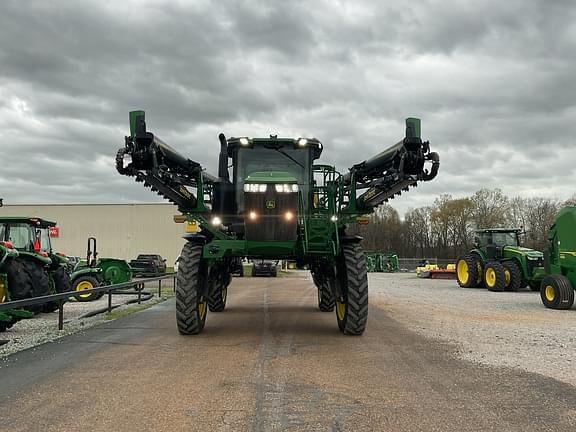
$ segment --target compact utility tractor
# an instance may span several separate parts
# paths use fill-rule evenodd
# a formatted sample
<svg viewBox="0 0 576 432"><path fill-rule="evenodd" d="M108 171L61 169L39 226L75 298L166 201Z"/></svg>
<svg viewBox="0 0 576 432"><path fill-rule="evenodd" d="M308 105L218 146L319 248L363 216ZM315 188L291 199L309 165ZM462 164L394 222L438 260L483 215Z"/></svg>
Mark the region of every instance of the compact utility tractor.
<svg viewBox="0 0 576 432"><path fill-rule="evenodd" d="M367 268L367 272L383 272L390 273L399 271L399 262L397 254L393 252L386 253L374 251L366 251L365 253Z"/></svg>
<svg viewBox="0 0 576 432"><path fill-rule="evenodd" d="M554 309L570 309L574 302L574 290L576 286L576 206L566 206L556 215L554 225L550 228L548 237L549 241L549 247L544 253L544 265L546 274L540 285L540 291L542 302L546 307Z"/></svg>
<svg viewBox="0 0 576 432"><path fill-rule="evenodd" d="M114 258L99 258L97 250L97 240L93 237L88 237L86 259L79 262L75 267L71 275L72 290L77 291L83 291L104 285L109 285L129 282L132 278L132 270L129 264L125 260ZM101 298L104 294L103 292L97 293L90 292L76 297L78 301L83 302L92 301Z"/></svg>
<svg viewBox="0 0 576 432"><path fill-rule="evenodd" d="M519 238L522 233L520 229L494 228L496 229L484 229L476 231L475 248L467 254L458 258L456 265L456 276L459 286L467 288L484 286L491 291L517 291L521 288L528 286L535 291L539 290L540 283L544 275L543 258L542 252L520 246Z"/></svg>
<svg viewBox="0 0 576 432"><path fill-rule="evenodd" d="M343 334L362 335L366 325L368 313L368 285L365 257L360 244L362 238L347 234L346 228L381 204L422 181L432 180L439 170L439 157L420 136L420 120L413 118L406 119L406 138L370 158L357 164L341 175L333 166L316 164L323 150L323 144L315 138L280 138L275 135L264 138L239 137L226 139L223 134L219 134L220 148L218 176L208 174L199 163L185 157L147 130L144 111L130 112L130 134L117 154L117 169L120 174L132 177L178 206L181 215L175 216L175 221L197 226L199 230L187 234L179 262L176 295L176 319L179 332L183 334L199 334L204 327L208 309L215 312L224 310L234 261L242 257L258 260L288 259L309 267L318 290L318 307L324 311L336 310L337 323ZM232 162L232 174L229 173L229 158Z"/></svg>

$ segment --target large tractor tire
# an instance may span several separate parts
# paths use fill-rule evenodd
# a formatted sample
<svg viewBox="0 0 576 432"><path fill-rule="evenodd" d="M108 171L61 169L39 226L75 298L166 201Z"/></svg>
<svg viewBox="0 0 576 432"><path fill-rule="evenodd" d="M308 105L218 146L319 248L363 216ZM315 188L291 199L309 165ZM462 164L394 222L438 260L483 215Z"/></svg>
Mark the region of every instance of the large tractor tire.
<svg viewBox="0 0 576 432"><path fill-rule="evenodd" d="M521 286L522 282L522 274L518 265L516 262L510 261L506 261L502 263L504 271L505 277L505 291L511 291L515 292L519 290Z"/></svg>
<svg viewBox="0 0 576 432"><path fill-rule="evenodd" d="M548 275L542 280L540 293L543 304L548 308L560 310L570 309L574 302L574 290L568 278L562 275Z"/></svg>
<svg viewBox="0 0 576 432"><path fill-rule="evenodd" d="M333 283L331 284L329 279L325 278L318 287L318 306L320 311L325 312L332 312L334 309L336 301L336 296L335 296Z"/></svg>
<svg viewBox="0 0 576 432"><path fill-rule="evenodd" d="M71 291L75 291L80 292L85 290L94 288L98 287L102 284L99 279L93 276L87 275L76 277L72 283ZM80 302L87 302L96 300L102 297L105 293L92 293L82 294L76 297L76 300Z"/></svg>
<svg viewBox="0 0 576 432"><path fill-rule="evenodd" d="M208 307L207 300L207 268L206 264L202 259L202 255L203 245L188 243L184 245L182 250L177 277L176 298L176 315L177 327L180 334L187 335L193 335L198 334L204 329Z"/></svg>
<svg viewBox="0 0 576 432"><path fill-rule="evenodd" d="M50 295L50 282L48 272L44 265L38 262L30 260L22 260L23 270L27 273L32 285L32 297L38 297ZM42 304L27 306L26 309L34 313L47 312L52 312L53 305L47 304Z"/></svg>
<svg viewBox="0 0 576 432"><path fill-rule="evenodd" d="M225 273L223 274L219 274L214 277L214 279L209 282L210 286L210 292L208 298L208 306L210 312L221 312L225 310L227 298L227 290L231 280L231 276L230 273Z"/></svg>
<svg viewBox="0 0 576 432"><path fill-rule="evenodd" d="M457 281L460 287L469 288L476 287L479 279L478 270L476 259L473 255L469 254L459 257L456 263L456 273Z"/></svg>
<svg viewBox="0 0 576 432"><path fill-rule="evenodd" d="M338 288L338 292L336 300L336 315L339 328L345 335L361 335L364 331L366 326L368 315L368 282L365 256L360 245L357 243L352 244L345 244L342 249L342 254L337 266Z"/></svg>
<svg viewBox="0 0 576 432"><path fill-rule="evenodd" d="M485 265L484 276L484 283L489 291L500 292L504 291L505 285L506 284L505 277L504 268L499 262L493 261L489 262Z"/></svg>
<svg viewBox="0 0 576 432"><path fill-rule="evenodd" d="M5 272L7 276L8 286L8 291L4 294L11 301L27 299L33 297L33 287L28 273L24 269L22 261L13 259L8 259L3 266ZM13 315L11 321L4 322L5 330L10 328L21 319Z"/></svg>

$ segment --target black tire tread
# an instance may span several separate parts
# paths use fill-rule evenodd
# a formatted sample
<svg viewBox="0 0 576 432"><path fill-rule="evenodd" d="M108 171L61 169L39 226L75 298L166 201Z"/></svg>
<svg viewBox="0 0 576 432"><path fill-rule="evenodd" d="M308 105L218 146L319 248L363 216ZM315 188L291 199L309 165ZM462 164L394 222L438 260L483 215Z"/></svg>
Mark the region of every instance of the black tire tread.
<svg viewBox="0 0 576 432"><path fill-rule="evenodd" d="M345 291L346 314L344 322L339 322L339 326L344 334L349 335L361 335L365 330L368 317L368 282L365 258L362 248L357 242L350 244L345 244L342 248L343 264L344 264L347 286L343 287Z"/></svg>
<svg viewBox="0 0 576 432"><path fill-rule="evenodd" d="M182 249L177 277L176 300L176 320L179 333L185 335L194 335L198 334L203 330L205 322L205 316L201 319L198 308L203 283L201 259L203 246L187 242Z"/></svg>
<svg viewBox="0 0 576 432"><path fill-rule="evenodd" d="M504 269L501 263L494 261L486 263L484 270L484 282L488 290L495 292L500 292L504 291L505 285L505 280ZM493 268L496 274L496 281L494 287L490 288L486 282L485 276L487 271L489 268Z"/></svg>
<svg viewBox="0 0 576 432"><path fill-rule="evenodd" d="M520 289L522 282L522 274L519 267L517 263L513 261L506 261L502 263L504 269L509 271L511 276L510 283L506 290L516 292Z"/></svg>
<svg viewBox="0 0 576 432"><path fill-rule="evenodd" d="M542 280L540 293L543 304L548 308L559 310L566 310L571 308L574 303L574 290L568 278L562 275L553 274L547 276ZM554 302L549 302L545 296L545 287L550 284L554 289L556 294Z"/></svg>

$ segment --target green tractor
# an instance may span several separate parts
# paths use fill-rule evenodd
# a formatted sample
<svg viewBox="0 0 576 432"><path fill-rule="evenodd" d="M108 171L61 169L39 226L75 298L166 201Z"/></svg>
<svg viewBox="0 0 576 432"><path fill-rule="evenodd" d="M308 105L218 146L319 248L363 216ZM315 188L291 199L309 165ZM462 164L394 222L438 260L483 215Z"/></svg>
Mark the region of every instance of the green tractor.
<svg viewBox="0 0 576 432"><path fill-rule="evenodd" d="M4 246L8 266L18 267L18 270L13 269L5 271L8 275L8 297L12 300L17 300L48 295L54 293L68 292L71 288L67 264L68 260L64 254L55 252L52 248L49 232L50 227L55 227L57 223L34 217L0 217L0 240L11 249L17 251L16 256ZM26 308L32 312L51 312L57 309L58 303L50 302L45 304L30 306Z"/></svg>
<svg viewBox="0 0 576 432"><path fill-rule="evenodd" d="M131 177L178 206L181 215L175 216L175 221L198 226L198 230L185 235L186 242L180 255L176 293L176 322L180 334L198 334L204 329L207 311L220 312L225 309L227 289L236 260L244 257L254 260L294 260L298 266L308 265L318 292L318 306L321 311L336 311L336 319L341 333L360 336L365 330L368 314L368 284L365 258L361 245L361 238L347 233L347 227L372 212L374 208L414 186L420 181L430 181L438 174L439 158L420 137L420 120L413 118L406 119L406 136L399 142L341 174L333 166L316 164L323 150L322 142L314 138L280 138L275 135L264 138L239 137L226 139L223 134L219 134L220 148L218 176L208 174L200 164L183 156L146 129L145 115L143 111L130 112L130 133L116 157L118 173ZM229 158L232 162L232 176L229 172Z"/></svg>
<svg viewBox="0 0 576 432"><path fill-rule="evenodd" d="M366 256L367 272L383 272L390 273L399 271L399 262L397 254L393 252L388 253L369 251L364 252Z"/></svg>
<svg viewBox="0 0 576 432"><path fill-rule="evenodd" d="M458 258L456 265L456 275L458 283L461 287L467 288L484 286L491 291L515 291L528 286L534 291L538 291L544 274L544 265L542 252L520 246L519 238L522 233L520 229L494 228L496 229L484 229L476 231L475 248L467 254Z"/></svg>
<svg viewBox="0 0 576 432"><path fill-rule="evenodd" d="M132 270L129 264L124 260L113 258L99 258L97 250L97 240L93 237L88 238L86 259L81 261L75 266L71 276L72 291L83 291L104 285L109 285L129 282L132 278ZM82 294L76 297L79 302L86 302L96 300L102 297L104 293L94 293L90 293Z"/></svg>
<svg viewBox="0 0 576 432"><path fill-rule="evenodd" d="M544 254L544 263L546 275L541 282L540 291L542 302L547 308L564 310L571 308L574 302L574 291L576 284L576 206L569 206L562 209L555 217L555 222L548 232L549 247Z"/></svg>

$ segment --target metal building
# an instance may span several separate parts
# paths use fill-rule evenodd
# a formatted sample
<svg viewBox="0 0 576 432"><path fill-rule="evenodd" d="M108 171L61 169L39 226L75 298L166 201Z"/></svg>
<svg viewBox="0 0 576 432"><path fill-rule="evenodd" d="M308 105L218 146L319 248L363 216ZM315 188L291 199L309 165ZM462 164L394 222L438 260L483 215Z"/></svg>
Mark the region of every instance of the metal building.
<svg viewBox="0 0 576 432"><path fill-rule="evenodd" d="M173 216L180 213L174 205L162 203L152 204L69 204L35 205L5 205L0 208L0 216L34 216L58 222L58 229L52 233L52 242L55 250L70 255L84 257L86 253L87 237L97 237L99 256L120 258L128 260L133 259L140 253L160 254L166 259L168 267L173 265L183 245L184 225L174 223Z"/></svg>

